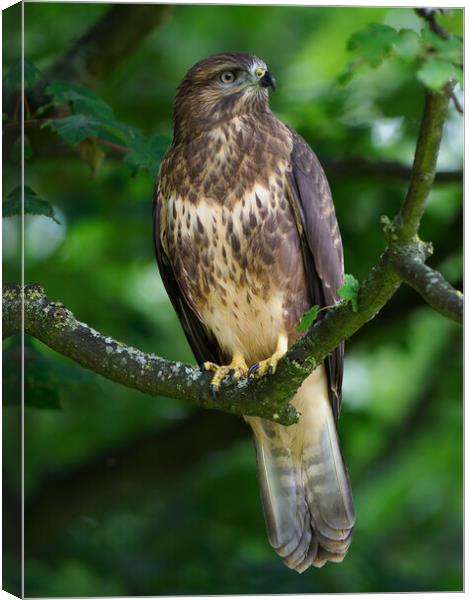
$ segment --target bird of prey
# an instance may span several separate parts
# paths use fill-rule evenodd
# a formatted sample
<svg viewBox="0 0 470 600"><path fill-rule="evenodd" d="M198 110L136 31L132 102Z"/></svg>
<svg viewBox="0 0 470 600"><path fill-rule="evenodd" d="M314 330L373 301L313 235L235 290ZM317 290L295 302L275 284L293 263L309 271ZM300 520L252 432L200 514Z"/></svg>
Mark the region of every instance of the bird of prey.
<svg viewBox="0 0 470 600"><path fill-rule="evenodd" d="M155 188L154 215L154 242L160 274L198 363L213 373L211 384L216 394L224 377L261 376L273 374L280 359L299 336L296 327L303 314L314 304L325 306L335 303L343 278L343 257L341 240L329 186L319 161L304 140L275 116L269 106L269 92L276 84L265 63L254 55L231 52L210 56L191 67L177 90L173 113L174 137L161 165ZM328 561L342 561L350 544L355 517L348 474L339 446L336 425L340 410L343 361L342 344L303 383L291 401L302 415L298 424L288 427L258 418L246 418L254 432L259 483L269 542L289 567L301 572L311 565L321 567Z"/></svg>

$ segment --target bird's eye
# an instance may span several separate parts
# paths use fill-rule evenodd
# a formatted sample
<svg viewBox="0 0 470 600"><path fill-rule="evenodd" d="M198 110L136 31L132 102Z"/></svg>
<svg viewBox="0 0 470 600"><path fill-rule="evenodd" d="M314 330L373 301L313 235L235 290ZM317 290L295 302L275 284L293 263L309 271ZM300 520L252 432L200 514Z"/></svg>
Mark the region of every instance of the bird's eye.
<svg viewBox="0 0 470 600"><path fill-rule="evenodd" d="M219 79L222 83L227 84L234 82L236 78L236 74L232 71L224 71L219 75Z"/></svg>

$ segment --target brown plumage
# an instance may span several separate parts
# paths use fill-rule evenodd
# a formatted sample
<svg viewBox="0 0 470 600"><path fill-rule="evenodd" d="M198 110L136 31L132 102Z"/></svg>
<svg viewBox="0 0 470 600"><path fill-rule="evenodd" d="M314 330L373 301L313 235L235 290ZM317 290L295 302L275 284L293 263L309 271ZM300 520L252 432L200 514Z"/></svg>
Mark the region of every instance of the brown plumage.
<svg viewBox="0 0 470 600"><path fill-rule="evenodd" d="M274 371L278 361L298 336L296 326L305 311L313 304L324 306L334 303L343 277L342 246L329 186L317 158L302 138L277 119L269 108L268 89L275 83L263 61L249 54L226 53L208 57L190 69L178 89L174 107L174 139L162 163L155 191L154 232L156 254L161 276L198 362L214 372L212 383L215 392L225 376L263 375ZM337 440L336 423L340 411L343 352L342 345L306 379L292 401L303 415L298 425L286 427L257 418L247 418L255 434L261 495L270 543L289 566L301 572L311 565L321 566L328 560L341 561L348 549L355 519L348 477Z"/></svg>

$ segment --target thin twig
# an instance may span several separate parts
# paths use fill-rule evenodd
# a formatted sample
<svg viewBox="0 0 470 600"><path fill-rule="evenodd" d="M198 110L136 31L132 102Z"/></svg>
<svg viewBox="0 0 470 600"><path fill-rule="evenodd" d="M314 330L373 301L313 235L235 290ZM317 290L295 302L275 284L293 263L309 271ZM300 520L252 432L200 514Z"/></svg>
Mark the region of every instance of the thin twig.
<svg viewBox="0 0 470 600"><path fill-rule="evenodd" d="M458 290L454 289L452 285L446 281L442 274L434 270L416 258L405 255L401 255L396 258L395 263L395 267L403 280L417 291L430 306L445 316L461 324L463 323L463 294Z"/></svg>
<svg viewBox="0 0 470 600"><path fill-rule="evenodd" d="M418 15L422 18L427 21L431 30L438 35L443 39L449 39L449 33L436 21L436 16L439 12L444 13L445 9L416 8L415 10Z"/></svg>
<svg viewBox="0 0 470 600"><path fill-rule="evenodd" d="M129 148L125 146L118 144L102 138L95 137L92 139L98 143L107 146L120 152L125 153L129 152Z"/></svg>
<svg viewBox="0 0 470 600"><path fill-rule="evenodd" d="M451 98L455 107L457 111L458 112L463 115L465 113L464 112L463 108L458 99L456 96L455 92L453 91L451 95Z"/></svg>

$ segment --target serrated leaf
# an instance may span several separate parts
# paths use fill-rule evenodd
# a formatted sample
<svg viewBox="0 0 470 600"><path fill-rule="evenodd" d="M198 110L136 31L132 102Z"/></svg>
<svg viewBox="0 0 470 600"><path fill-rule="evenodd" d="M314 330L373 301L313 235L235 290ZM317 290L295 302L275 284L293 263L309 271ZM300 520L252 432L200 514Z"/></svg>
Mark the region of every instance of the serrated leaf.
<svg viewBox="0 0 470 600"><path fill-rule="evenodd" d="M50 203L40 198L29 186L24 186L24 214L39 215L46 216L52 219L59 224L59 221L56 219L53 207ZM21 215L21 186L18 186L12 190L2 205L2 215L4 218L16 215Z"/></svg>
<svg viewBox="0 0 470 600"><path fill-rule="evenodd" d="M341 298L347 302L351 302L354 313L358 310L358 304L357 304L359 288L359 282L353 275L349 274L345 274L342 286L338 289L338 293Z"/></svg>
<svg viewBox="0 0 470 600"><path fill-rule="evenodd" d="M155 177L159 166L165 152L171 140L166 136L155 134L151 136L146 136L141 133L136 135L134 139L130 141L129 148L129 152L124 156L124 161L134 172L140 169L147 169L151 177Z"/></svg>
<svg viewBox="0 0 470 600"><path fill-rule="evenodd" d="M112 108L103 101L97 101L93 99L85 98L80 98L73 102L73 109L76 114L84 114L95 117L104 119L113 118L113 113Z"/></svg>
<svg viewBox="0 0 470 600"><path fill-rule="evenodd" d="M391 27L378 23L370 23L366 29L354 33L349 39L347 44L347 48L363 59L366 63L373 67L379 66L383 60L391 54L392 46L398 37L398 32Z"/></svg>
<svg viewBox="0 0 470 600"><path fill-rule="evenodd" d="M100 137L109 141L120 143L124 143L124 145L129 146L131 141L137 136L141 134L140 130L122 122L112 119L101 119L100 124Z"/></svg>
<svg viewBox="0 0 470 600"><path fill-rule="evenodd" d="M418 71L417 74L418 79L427 87L433 90L439 90L455 73L454 67L450 62L434 59L430 60L426 60Z"/></svg>
<svg viewBox="0 0 470 600"><path fill-rule="evenodd" d="M421 40L419 36L415 31L407 29L403 29L398 32L397 37L393 44L394 51L401 59L407 62L413 61L419 54L421 50Z"/></svg>
<svg viewBox="0 0 470 600"><path fill-rule="evenodd" d="M94 92L90 89L84 86L70 83L66 81L56 81L47 86L46 93L52 96L56 102L67 102L71 103L75 114L83 114L94 117L106 119L113 119L113 109Z"/></svg>
<svg viewBox="0 0 470 600"><path fill-rule="evenodd" d="M7 72L3 80L6 87L16 90L20 90L22 87L22 77L21 66L22 68L21 58L13 63ZM37 81L43 77L42 73L32 62L25 58L24 61L24 85L25 89L29 88Z"/></svg>
<svg viewBox="0 0 470 600"><path fill-rule="evenodd" d="M91 89L81 85L71 83L65 80L56 80L48 85L45 90L48 95L53 96L54 100L61 103L71 101L85 97L98 100L101 98Z"/></svg>
<svg viewBox="0 0 470 600"><path fill-rule="evenodd" d="M58 119L52 119L46 123L49 126L68 143L73 146L74 146L86 138L98 136L100 131L100 122L96 118L81 114Z"/></svg>
<svg viewBox="0 0 470 600"><path fill-rule="evenodd" d="M302 333L308 331L317 318L320 310L320 305L314 305L304 313L299 324L297 326L297 332Z"/></svg>
<svg viewBox="0 0 470 600"><path fill-rule="evenodd" d="M462 65L463 61L463 40L461 37L454 35L449 36L447 39L444 39L429 29L425 28L422 32L422 37L434 54L431 58L435 58L450 62L455 64Z"/></svg>

